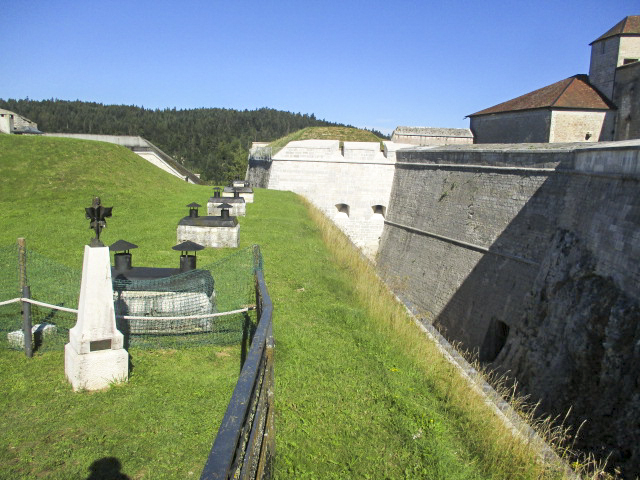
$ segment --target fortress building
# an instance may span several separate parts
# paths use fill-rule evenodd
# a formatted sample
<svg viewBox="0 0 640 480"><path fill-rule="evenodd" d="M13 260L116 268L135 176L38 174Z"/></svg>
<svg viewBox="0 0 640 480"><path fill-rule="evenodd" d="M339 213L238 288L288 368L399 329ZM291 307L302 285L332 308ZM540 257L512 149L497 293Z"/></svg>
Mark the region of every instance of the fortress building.
<svg viewBox="0 0 640 480"><path fill-rule="evenodd" d="M3 109L0 109L0 133L11 134L38 134L42 133L37 128L37 124L14 112Z"/></svg>
<svg viewBox="0 0 640 480"><path fill-rule="evenodd" d="M491 107L469 115L471 130L474 136L474 143L526 143L591 142L640 138L640 117L637 112L640 105L640 16L628 16L604 34L591 43L591 58L589 75L577 75Z"/></svg>

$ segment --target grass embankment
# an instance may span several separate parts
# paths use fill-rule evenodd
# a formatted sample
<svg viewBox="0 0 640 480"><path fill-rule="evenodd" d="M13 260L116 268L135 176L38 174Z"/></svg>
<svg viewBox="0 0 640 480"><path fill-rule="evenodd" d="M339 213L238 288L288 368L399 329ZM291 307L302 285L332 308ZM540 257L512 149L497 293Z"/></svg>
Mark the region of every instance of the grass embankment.
<svg viewBox="0 0 640 480"><path fill-rule="evenodd" d="M292 141L307 140L311 139L320 140L359 141L357 142L381 142L382 140L370 131L363 130L350 127L308 127L274 141L269 145L272 149L272 155L274 155L282 149L288 143Z"/></svg>
<svg viewBox="0 0 640 480"><path fill-rule="evenodd" d="M527 451L516 443L416 328L342 236L316 213L311 219L307 205L292 193L256 190L256 203L248 205L248 216L241 219L241 246L260 243L264 257L265 275L275 305L277 442L276 473L277 478L496 478L540 478L545 476ZM84 478L95 460L115 457L121 466L121 472L134 479L187 478L198 476L238 374L239 352L231 348L201 347L176 351L130 351L134 367L129 383L99 393L73 393L64 378L62 352L44 352L27 361L19 351L0 351L1 386L0 478ZM166 175L129 152L109 145L60 139L0 137L0 210L5 228L0 233L0 245L14 242L17 236L25 236L30 247L77 268L81 264L82 246L91 236L82 210L96 193L115 211L103 235L107 245L121 237L141 246L134 253L135 265L174 266L178 256L170 248L175 242L175 226L190 201L204 204L211 193L206 187L190 185ZM229 253L208 249L199 254L199 260Z"/></svg>

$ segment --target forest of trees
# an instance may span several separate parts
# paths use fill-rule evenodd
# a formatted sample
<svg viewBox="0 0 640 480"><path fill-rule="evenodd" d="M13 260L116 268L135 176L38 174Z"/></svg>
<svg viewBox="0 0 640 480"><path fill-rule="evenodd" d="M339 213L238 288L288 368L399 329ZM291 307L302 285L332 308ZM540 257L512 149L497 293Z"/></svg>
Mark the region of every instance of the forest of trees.
<svg viewBox="0 0 640 480"><path fill-rule="evenodd" d="M316 119L314 115L286 112L267 108L240 111L231 109L209 108L182 110L170 109L152 110L134 106L114 105L77 101L67 101L54 99L41 101L0 99L0 107L17 113L37 123L39 130L49 133L84 133L140 136L152 142L187 168L201 175L202 180L220 183L225 183L235 178L244 178L251 141L269 142L306 127L342 125Z"/></svg>

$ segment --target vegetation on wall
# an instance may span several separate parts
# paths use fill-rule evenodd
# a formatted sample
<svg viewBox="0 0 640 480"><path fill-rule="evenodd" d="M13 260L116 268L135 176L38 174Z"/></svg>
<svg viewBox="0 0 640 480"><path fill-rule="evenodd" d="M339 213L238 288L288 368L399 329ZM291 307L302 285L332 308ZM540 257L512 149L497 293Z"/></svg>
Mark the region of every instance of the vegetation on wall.
<svg viewBox="0 0 640 480"><path fill-rule="evenodd" d="M293 113L267 108L243 111L219 108L204 108L184 110L170 109L147 109L143 107L119 105L105 105L98 103L52 99L43 101L0 99L0 107L17 113L37 123L39 130L49 133L79 133L142 136L173 157L185 167L201 175L202 180L220 183L225 183L235 178L244 178L247 165L248 152L252 141L269 142L310 126L334 126L339 124L317 119L314 114Z"/></svg>
<svg viewBox="0 0 640 480"><path fill-rule="evenodd" d="M342 142L346 141L363 142L379 142L382 138L386 138L379 133L377 134L369 130L365 130L346 127L333 126L331 127L308 127L298 131L294 132L271 143L270 146L274 155L290 142L295 141L314 139L317 140L338 140Z"/></svg>

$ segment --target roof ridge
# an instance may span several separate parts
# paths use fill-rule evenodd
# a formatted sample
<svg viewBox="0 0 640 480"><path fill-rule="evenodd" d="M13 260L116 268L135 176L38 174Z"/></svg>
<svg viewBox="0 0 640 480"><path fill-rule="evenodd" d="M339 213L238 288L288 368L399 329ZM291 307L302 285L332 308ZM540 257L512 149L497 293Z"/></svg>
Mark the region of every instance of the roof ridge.
<svg viewBox="0 0 640 480"><path fill-rule="evenodd" d="M577 75L573 75L575 76L569 77L564 81L569 80L567 84L562 90L558 96L550 103L549 107L555 106L558 101L572 84L576 79Z"/></svg>

